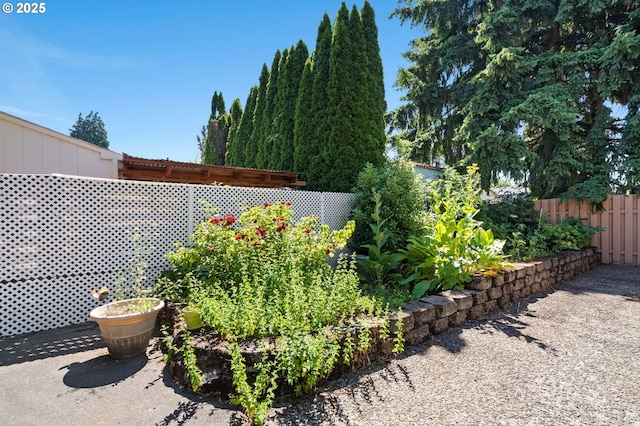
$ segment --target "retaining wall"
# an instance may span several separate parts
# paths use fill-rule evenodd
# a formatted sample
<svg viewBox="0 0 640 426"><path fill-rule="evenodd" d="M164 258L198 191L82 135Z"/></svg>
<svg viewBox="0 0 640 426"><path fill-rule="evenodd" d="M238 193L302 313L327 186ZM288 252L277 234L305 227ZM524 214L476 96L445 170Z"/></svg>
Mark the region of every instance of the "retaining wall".
<svg viewBox="0 0 640 426"><path fill-rule="evenodd" d="M406 340L405 345L415 345L426 341L431 337L454 327L462 326L466 321L482 318L500 309L504 309L526 297L547 291L550 287L568 280L601 264L601 254L594 248L588 248L581 251L564 252L555 256L526 263L516 264L514 269L492 275L477 275L466 285L467 289L444 291L436 295L426 296L417 301L409 302L404 309L391 315L390 328L393 334L398 322L402 320L402 329ZM233 392L230 358L224 341L215 338L211 340L212 334L202 333L192 337L199 366L206 375L198 393L207 394L228 394ZM351 365L345 366L339 363L331 376L335 377L345 370L353 370L369 363L371 359L384 359L390 356L394 347L393 337L384 340L374 339L367 353L356 354ZM173 331L174 343L181 346L182 326L178 306L169 304L167 310L160 316L159 321L170 326ZM181 357L177 356L168 364L174 380L186 387L190 387L190 382ZM255 343L241 348L248 366L260 361L259 345ZM377 330L373 330L372 336L377 336ZM253 373L249 367L248 373Z"/></svg>

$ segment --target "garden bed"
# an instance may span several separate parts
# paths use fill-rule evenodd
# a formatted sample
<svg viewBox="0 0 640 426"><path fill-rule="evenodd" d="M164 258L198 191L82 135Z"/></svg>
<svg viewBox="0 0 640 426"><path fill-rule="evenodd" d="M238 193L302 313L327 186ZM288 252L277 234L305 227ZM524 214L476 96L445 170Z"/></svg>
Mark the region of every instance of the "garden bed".
<svg viewBox="0 0 640 426"><path fill-rule="evenodd" d="M555 256L529 262L516 264L513 270L486 275L476 275L464 290L451 290L427 296L407 304L404 309L393 314L391 318L391 337L398 321L402 321L402 329L408 346L418 344L453 327L459 327L469 320L480 318L497 310L506 308L522 299L545 291L557 284L566 281L599 265L601 257L595 248L587 248L580 251L563 252ZM226 342L209 329L204 328L190 336L194 348L198 367L202 370L204 377L198 390L199 394L230 396L234 393L231 369L231 356L227 350ZM395 345L392 337L379 339L375 327L372 331L373 341L368 351L356 355L348 366L338 362L329 378L335 378L344 371L360 368L373 360L389 358ZM184 334L180 312L181 305L169 304L159 319L161 324L167 326L174 345L181 345ZM252 366L260 361L262 354L260 348L264 347L263 342L245 341L241 346L241 351L246 361L248 375L254 373ZM192 388L182 355L178 354L168 363L173 379L182 386ZM277 390L281 394L291 393L292 389L284 385ZM276 339L270 339L266 344L275 345Z"/></svg>

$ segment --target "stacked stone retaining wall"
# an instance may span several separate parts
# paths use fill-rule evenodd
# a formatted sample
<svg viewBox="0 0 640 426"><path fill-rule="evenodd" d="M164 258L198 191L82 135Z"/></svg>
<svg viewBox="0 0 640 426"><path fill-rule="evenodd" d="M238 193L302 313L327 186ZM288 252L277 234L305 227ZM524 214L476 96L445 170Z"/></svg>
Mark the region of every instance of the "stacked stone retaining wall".
<svg viewBox="0 0 640 426"><path fill-rule="evenodd" d="M511 270L490 274L477 274L464 290L448 290L407 303L403 309L391 315L390 330L393 334L401 322L406 345L416 345L453 327L461 327L466 321L482 318L500 309L504 309L526 297L544 292L556 285L568 280L601 264L601 257L595 248L588 248L580 251L564 252L555 256L526 263L519 263ZM198 365L205 374L199 393L210 394L233 393L230 366L230 356L226 350L226 343L220 340L211 340L211 334L194 335L191 340L195 347ZM383 359L391 355L395 345L393 337L382 340L375 338L366 354L354 357L354 362L349 366L337 365L332 377L347 369L355 369L373 359ZM167 310L159 319L172 328L175 343L181 344L181 321L178 306L170 305ZM177 357L168 364L175 381L190 388L188 375L183 365L181 355ZM249 366L260 361L261 356L256 343L241 350ZM378 335L375 329L372 336Z"/></svg>
<svg viewBox="0 0 640 426"><path fill-rule="evenodd" d="M546 291L555 285L568 280L597 266L601 263L600 253L594 248L588 248L581 251L564 252L556 256L530 262L516 264L514 269L492 275L476 275L464 290L448 290L435 295L426 296L417 301L406 304L403 310L392 315L392 322L402 320L402 326L408 346L424 342L432 336L442 333L452 327L459 327L469 320L477 319L490 314L500 309L504 309L524 298ZM390 344L382 344L379 349L384 353L390 352Z"/></svg>

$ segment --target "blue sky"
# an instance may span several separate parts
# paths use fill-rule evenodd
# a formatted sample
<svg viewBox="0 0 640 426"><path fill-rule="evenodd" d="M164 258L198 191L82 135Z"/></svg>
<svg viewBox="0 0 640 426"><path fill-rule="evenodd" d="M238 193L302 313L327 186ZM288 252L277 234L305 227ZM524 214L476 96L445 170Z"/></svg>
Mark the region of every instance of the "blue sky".
<svg viewBox="0 0 640 426"><path fill-rule="evenodd" d="M214 91L222 92L228 110L234 98L239 98L244 106L250 87L257 84L263 62L270 66L276 50L288 48L303 39L310 51L314 49L318 26L325 11L333 21L341 4L340 0L244 0L222 1L186 0L182 1L57 0L45 2L46 11L41 14L16 14L17 1L11 14L0 13L0 110L66 134L79 116L96 110L106 125L111 150L148 158L167 158L178 161L195 161L198 157L196 137L209 116L211 98ZM388 17L398 4L392 0L369 0L375 11L385 76L386 98L390 110L400 105L401 94L393 86L398 68L408 65L401 54L409 49L410 40L420 36L419 31ZM365 1L345 2L350 10L354 3L360 9Z"/></svg>

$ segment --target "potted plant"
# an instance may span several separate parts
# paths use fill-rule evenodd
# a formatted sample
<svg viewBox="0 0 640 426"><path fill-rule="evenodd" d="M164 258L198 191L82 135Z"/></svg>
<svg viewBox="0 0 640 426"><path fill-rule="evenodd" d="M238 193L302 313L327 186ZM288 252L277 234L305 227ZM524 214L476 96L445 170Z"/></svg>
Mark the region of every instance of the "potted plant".
<svg viewBox="0 0 640 426"><path fill-rule="evenodd" d="M152 335L158 313L164 306L164 301L157 298L147 296L150 292L144 289L143 284L146 278L145 273L148 264L146 260L153 250L153 245L145 248L141 245L141 236L137 229L131 238L134 250L134 254L129 261L130 267L116 282L116 294L113 301L92 310L89 317L98 323L102 337L108 349L110 356L117 359L125 359L145 352ZM104 286L97 290L92 290L91 295L99 301L105 301L110 295L108 287ZM147 237L152 234L145 234Z"/></svg>
<svg viewBox="0 0 640 426"><path fill-rule="evenodd" d="M182 314L187 330L191 331L195 331L200 329L203 325L200 314L195 307L189 305L182 309Z"/></svg>

